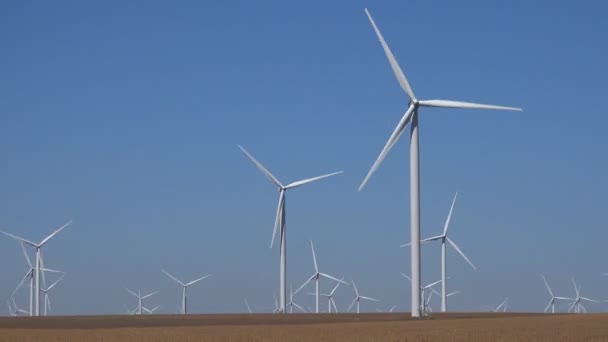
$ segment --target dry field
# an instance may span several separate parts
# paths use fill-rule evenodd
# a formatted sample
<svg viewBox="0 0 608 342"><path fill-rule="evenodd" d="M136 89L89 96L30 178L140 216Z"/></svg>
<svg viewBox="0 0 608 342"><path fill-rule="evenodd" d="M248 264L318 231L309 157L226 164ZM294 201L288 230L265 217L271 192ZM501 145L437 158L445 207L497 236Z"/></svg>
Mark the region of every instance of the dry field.
<svg viewBox="0 0 608 342"><path fill-rule="evenodd" d="M412 320L404 313L377 313L373 314L328 314L272 315L268 314L238 315L140 316L94 316L30 318L26 317L0 318L0 341L150 341L608 341L608 314L570 315L549 315L509 313L505 314L471 313L436 315L431 318L420 320Z"/></svg>

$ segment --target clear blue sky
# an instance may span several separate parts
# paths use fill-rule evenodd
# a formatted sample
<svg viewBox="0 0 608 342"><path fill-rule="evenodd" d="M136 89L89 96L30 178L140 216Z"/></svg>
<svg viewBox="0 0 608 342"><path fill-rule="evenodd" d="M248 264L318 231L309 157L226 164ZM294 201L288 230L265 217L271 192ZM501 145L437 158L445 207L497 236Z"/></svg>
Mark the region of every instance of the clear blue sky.
<svg viewBox="0 0 608 342"><path fill-rule="evenodd" d="M244 311L244 296L256 311L271 310L278 283L278 249L268 249L278 193L235 146L241 143L284 182L342 169L344 174L288 193L288 279L295 287L307 278L313 270L308 241L313 238L322 270L356 280L363 294L382 299L378 307L409 309L409 286L398 273L409 272L409 250L397 248L409 238L409 194L407 138L397 145L362 193L355 191L408 104L397 83L363 10L367 5L420 98L444 98L524 107L524 113L429 109L421 111L421 139L423 236L439 233L455 191L462 191L453 217L452 236L479 268L475 273L450 250L449 259L450 289L463 291L450 302L455 310L475 310L509 297L513 310L542 310L548 298L538 274L545 272L558 295L573 296L570 277L576 276L586 296L604 300L608 295L606 256L608 173L605 108L608 50L605 2L546 1L474 2L396 1L310 1L300 4L277 1L250 2L62 1L3 1L0 5L0 159L0 228L38 241L72 217L75 223L47 245L46 265L69 272L52 297L57 314L114 313L136 302L122 288L162 291L150 304L162 306L162 312L177 312L179 289L159 271L163 267L186 281L210 272L213 276L191 290L192 312ZM27 268L15 241L0 237L0 299L8 296ZM439 278L439 246L424 247L423 280L428 283ZM342 288L336 300L342 309L352 300L352 288ZM313 300L302 296L298 302L311 306Z"/></svg>

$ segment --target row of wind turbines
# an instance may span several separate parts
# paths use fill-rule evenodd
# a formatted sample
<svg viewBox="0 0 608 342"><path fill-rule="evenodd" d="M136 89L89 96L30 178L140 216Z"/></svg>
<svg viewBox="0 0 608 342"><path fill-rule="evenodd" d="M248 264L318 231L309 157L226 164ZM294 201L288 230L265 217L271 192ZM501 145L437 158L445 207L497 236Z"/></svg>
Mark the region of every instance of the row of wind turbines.
<svg viewBox="0 0 608 342"><path fill-rule="evenodd" d="M430 298L435 294L441 297L441 311L445 313L448 309L448 298L458 292L448 293L447 260L446 251L449 244L473 269L477 268L448 234L448 229L458 194L454 196L443 230L441 234L421 239L420 204L420 174L419 131L419 110L424 107L521 111L521 108L439 99L419 100L409 82L369 11L365 9L366 15L383 49L384 53L399 84L409 99L407 108L375 161L359 187L359 192L363 189L410 124L410 242L401 247L409 247L411 256L410 275L402 274L411 282L411 316L419 317L429 310ZM360 296L353 280L350 284L341 279L319 271L313 243L311 245L314 263L314 273L294 292L290 291L290 299L287 298L287 241L286 218L286 195L289 190L340 174L342 171L335 172L284 184L256 159L246 149L239 145L240 149L270 181L278 191L278 203L270 246L272 249L278 233L279 245L279 297L276 312L285 313L288 307L292 310L299 307L293 301L293 296L310 284L315 285L315 311L320 312L320 298L325 297L328 301L328 311L338 311L333 296L340 285L352 285L356 296L349 308L352 309L355 305L358 313L360 300L376 300L370 297ZM56 230L38 244L7 232L1 232L21 242L29 268L16 291L28 280L30 287L30 314L38 316L41 312L40 295L44 294L44 311L49 307L48 292L65 276L64 272L45 268L42 249L52 238L71 223L71 221ZM421 243L439 241L441 248L441 280L422 286L420 253ZM598 302L580 295L581 288L573 281L576 297L572 298L555 296L543 275L543 280L552 298L545 309L555 313L556 301L567 301L571 312L587 312L582 302ZM207 276L185 283L163 270L164 273L182 287L182 313L187 314L187 287L208 277ZM156 293L144 295L139 292L127 290L138 299L137 313L154 311L143 306L142 301ZM319 282L322 278L336 282L331 292L326 294L320 294ZM47 287L44 272L60 274L58 279ZM35 248L35 260L33 266L24 246ZM22 313L27 311L16 307L14 301L9 301L11 312ZM508 300L504 300L494 311L506 309ZM441 284L441 293L437 293L432 287Z"/></svg>

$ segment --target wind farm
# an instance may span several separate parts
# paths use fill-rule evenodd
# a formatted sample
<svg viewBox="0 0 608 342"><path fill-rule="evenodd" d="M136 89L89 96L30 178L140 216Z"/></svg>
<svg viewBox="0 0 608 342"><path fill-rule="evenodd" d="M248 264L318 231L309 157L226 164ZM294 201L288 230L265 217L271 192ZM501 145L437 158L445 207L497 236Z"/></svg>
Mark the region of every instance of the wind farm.
<svg viewBox="0 0 608 342"><path fill-rule="evenodd" d="M603 46L595 41L604 28L603 5L593 4L583 15L558 3L549 11L519 4L433 5L423 3L359 5L314 3L289 6L262 4L90 4L7 4L2 12L8 56L0 56L0 70L9 80L1 103L0 152L5 162L0 171L4 184L0 202L0 296L6 307L0 317L0 341L217 341L448 341L608 341L608 300L604 242L608 237L603 217L607 201L605 115L597 104L604 74ZM567 54L556 41L565 38L574 44ZM398 143L407 130L408 144Z"/></svg>

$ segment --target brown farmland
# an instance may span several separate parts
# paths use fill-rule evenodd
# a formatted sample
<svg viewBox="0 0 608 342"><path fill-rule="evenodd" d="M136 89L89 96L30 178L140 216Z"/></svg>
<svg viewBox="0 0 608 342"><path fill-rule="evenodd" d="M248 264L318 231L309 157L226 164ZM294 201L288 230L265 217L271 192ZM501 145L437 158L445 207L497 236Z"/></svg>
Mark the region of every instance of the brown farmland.
<svg viewBox="0 0 608 342"><path fill-rule="evenodd" d="M0 341L297 341L608 341L608 314L570 315L552 315L504 313L468 313L437 315L423 320L411 320L406 313L375 313L371 314L315 314L281 315L259 314L165 316L161 315L141 316L90 316L29 318L31 317L0 318Z"/></svg>

